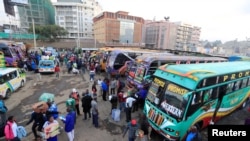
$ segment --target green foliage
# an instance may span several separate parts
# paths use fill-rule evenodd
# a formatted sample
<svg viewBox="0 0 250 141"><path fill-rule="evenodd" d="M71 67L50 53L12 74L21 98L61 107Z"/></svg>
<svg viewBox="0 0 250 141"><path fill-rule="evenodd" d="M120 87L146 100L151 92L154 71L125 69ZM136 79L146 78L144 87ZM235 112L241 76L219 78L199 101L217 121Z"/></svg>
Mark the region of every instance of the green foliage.
<svg viewBox="0 0 250 141"><path fill-rule="evenodd" d="M39 35L38 38L39 39L42 41L48 41L52 42L60 40L59 39L59 37L67 35L68 33L64 28L57 25L45 25L39 26L41 25L36 25L35 28L35 33ZM30 27L28 31L31 33L33 33L33 27Z"/></svg>

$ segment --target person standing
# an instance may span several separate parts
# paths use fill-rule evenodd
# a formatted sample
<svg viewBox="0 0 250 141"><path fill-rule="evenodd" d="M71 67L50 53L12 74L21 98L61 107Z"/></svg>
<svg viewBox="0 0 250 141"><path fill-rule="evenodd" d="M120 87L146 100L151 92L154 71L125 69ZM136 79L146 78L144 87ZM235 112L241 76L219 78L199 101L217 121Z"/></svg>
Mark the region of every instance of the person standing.
<svg viewBox="0 0 250 141"><path fill-rule="evenodd" d="M141 141L146 141L150 140L150 127L148 121L146 117L147 116L143 114L142 117L141 123L140 124L140 128L143 132L143 136L141 137Z"/></svg>
<svg viewBox="0 0 250 141"><path fill-rule="evenodd" d="M97 129L99 127L98 120L99 110L98 112L98 107L97 102L95 97L94 99L92 99L91 104L91 108L92 116L93 124Z"/></svg>
<svg viewBox="0 0 250 141"><path fill-rule="evenodd" d="M74 88L73 87L72 92L70 96L71 97L74 99L75 99L75 106L76 112L79 117L80 114L81 116L79 107L80 97L79 92Z"/></svg>
<svg viewBox="0 0 250 141"><path fill-rule="evenodd" d="M102 91L102 97L104 101L107 101L106 96L107 98L106 94L107 96L108 86L106 82L107 81L104 81L101 83Z"/></svg>
<svg viewBox="0 0 250 141"><path fill-rule="evenodd" d="M126 96L125 96L123 91L122 91L118 93L118 97L119 107L120 111L125 111L125 106L126 108L125 104L126 100Z"/></svg>
<svg viewBox="0 0 250 141"><path fill-rule="evenodd" d="M92 98L90 94L84 93L83 92L83 96L81 100L82 101L82 105L84 116L83 120L86 120L87 118L87 116L88 114L90 119L91 117L91 113L90 112L91 108L91 104Z"/></svg>
<svg viewBox="0 0 250 141"><path fill-rule="evenodd" d="M60 70L59 64L57 64L55 68L56 78L59 78L59 74Z"/></svg>
<svg viewBox="0 0 250 141"><path fill-rule="evenodd" d="M130 96L126 98L125 107L126 107L125 112L126 110L126 122L130 122L131 118L131 114L133 103L135 103L136 99L134 99L134 98Z"/></svg>
<svg viewBox="0 0 250 141"><path fill-rule="evenodd" d="M128 134L128 141L135 141L137 134L136 136L137 132L137 129L138 131L139 127L136 120L134 119L132 119L131 122L128 123L125 130L124 129L123 137L123 139L126 134L128 130L129 133Z"/></svg>
<svg viewBox="0 0 250 141"><path fill-rule="evenodd" d="M6 123L4 130L5 136L6 141L22 141L18 138L17 133L17 126L14 116L9 116L7 121L7 125Z"/></svg>
<svg viewBox="0 0 250 141"><path fill-rule="evenodd" d="M111 96L113 94L115 94L115 90L117 86L117 80L113 78L112 77L110 84L110 92Z"/></svg>
<svg viewBox="0 0 250 141"><path fill-rule="evenodd" d="M63 123L65 124L65 129L64 127L66 134L67 132L68 141L73 141L74 139L74 131L75 121L74 123L75 117L74 119L72 112L71 114L71 110L72 109L68 108L65 110L67 111L67 115L66 115L65 119L62 118Z"/></svg>

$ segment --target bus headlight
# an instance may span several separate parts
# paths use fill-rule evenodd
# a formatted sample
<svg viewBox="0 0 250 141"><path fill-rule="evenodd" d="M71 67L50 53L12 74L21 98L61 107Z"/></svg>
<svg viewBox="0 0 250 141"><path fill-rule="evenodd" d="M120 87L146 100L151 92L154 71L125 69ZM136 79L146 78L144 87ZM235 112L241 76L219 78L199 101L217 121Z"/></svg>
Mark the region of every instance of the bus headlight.
<svg viewBox="0 0 250 141"><path fill-rule="evenodd" d="M175 134L177 136L179 136L179 131L176 131Z"/></svg>

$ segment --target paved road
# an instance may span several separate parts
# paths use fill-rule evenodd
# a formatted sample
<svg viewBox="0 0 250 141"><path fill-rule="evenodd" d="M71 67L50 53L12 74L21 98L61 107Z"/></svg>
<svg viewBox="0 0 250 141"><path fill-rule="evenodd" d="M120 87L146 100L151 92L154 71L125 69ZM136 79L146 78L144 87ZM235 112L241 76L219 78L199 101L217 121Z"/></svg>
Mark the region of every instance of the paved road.
<svg viewBox="0 0 250 141"><path fill-rule="evenodd" d="M40 95L45 92L54 93L56 97L55 98L55 102L57 103L59 110L64 114L66 113L65 108L65 102L69 94L73 88L77 88L81 93L87 89L91 89L90 88L93 83L88 81L88 74L83 75L85 76L79 75L68 74L63 71L59 79L56 78L54 74L46 75L42 75L42 80L37 80L37 75L32 72L27 72L27 82L25 86L21 89L14 93L11 98L6 100L6 104L9 109L8 115L15 115L19 125L24 125L29 120L30 114L32 111L31 105L36 102L37 102ZM91 119L83 121L81 116L77 117L77 123L75 129L76 141L127 141L127 136L123 139L121 134L125 126L125 113L121 113L121 122L113 122L110 117L110 113L111 105L108 101L105 102L101 100L101 97L98 97L98 101L100 113L100 128L96 129L91 123ZM244 120L247 116L250 117L250 113L244 109L235 112L229 116L223 119L215 124L243 124ZM32 141L33 137L31 130L31 124L25 127L28 132L28 136L22 140L27 141ZM160 141L164 140L160 136L155 133L152 133L152 141ZM66 133L62 132L59 136L59 141L67 141ZM136 112L132 114L133 118L139 119L140 112ZM206 129L202 133L205 141L207 140ZM97 76L97 78L103 78L103 76ZM59 123L63 126L63 123Z"/></svg>

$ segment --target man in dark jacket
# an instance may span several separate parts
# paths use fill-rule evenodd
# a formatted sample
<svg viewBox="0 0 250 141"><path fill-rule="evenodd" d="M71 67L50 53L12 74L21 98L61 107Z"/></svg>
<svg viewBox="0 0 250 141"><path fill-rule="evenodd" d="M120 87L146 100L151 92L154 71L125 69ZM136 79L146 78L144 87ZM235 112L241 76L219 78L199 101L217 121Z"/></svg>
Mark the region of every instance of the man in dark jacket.
<svg viewBox="0 0 250 141"><path fill-rule="evenodd" d="M40 112L33 112L31 115L31 116L30 120L25 124L28 125L32 122L33 122L32 129L33 134L35 138L35 140L38 140L36 139L41 138L37 133L37 130L40 131L38 132L42 132L43 126L46 120L46 118L43 114L41 110ZM36 127L37 129L36 131Z"/></svg>
<svg viewBox="0 0 250 141"><path fill-rule="evenodd" d="M82 97L83 96L81 100L82 104L82 105L84 116L83 120L86 120L87 118L87 114L89 114L89 118L91 118L91 112L90 114L91 104L92 98L90 94L84 93L83 93Z"/></svg>

